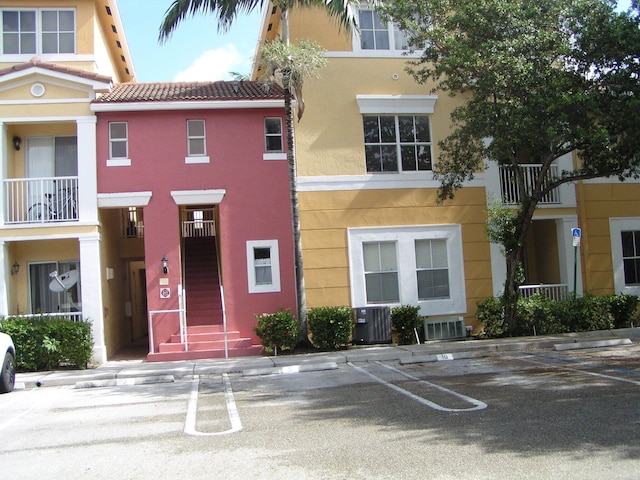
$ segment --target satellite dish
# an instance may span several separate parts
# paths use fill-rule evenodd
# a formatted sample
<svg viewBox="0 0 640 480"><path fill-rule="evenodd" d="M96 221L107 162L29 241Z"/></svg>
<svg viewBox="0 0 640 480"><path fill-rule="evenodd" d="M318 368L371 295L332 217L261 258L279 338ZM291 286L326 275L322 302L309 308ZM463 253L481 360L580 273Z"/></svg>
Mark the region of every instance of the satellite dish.
<svg viewBox="0 0 640 480"><path fill-rule="evenodd" d="M67 291L77 283L79 276L77 270L71 270L59 276L57 271L52 272L49 277L53 278L49 285L49 289L54 292L60 292Z"/></svg>

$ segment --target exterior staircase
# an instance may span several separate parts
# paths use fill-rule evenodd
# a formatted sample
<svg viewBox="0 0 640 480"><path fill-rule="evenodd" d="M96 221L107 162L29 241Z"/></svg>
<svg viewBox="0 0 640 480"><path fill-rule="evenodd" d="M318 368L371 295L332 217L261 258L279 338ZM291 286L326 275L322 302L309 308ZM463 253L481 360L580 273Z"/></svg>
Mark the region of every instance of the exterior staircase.
<svg viewBox="0 0 640 480"><path fill-rule="evenodd" d="M204 237L186 237L184 245L187 339L186 344L182 342L178 331L166 341L160 344L156 352L147 354L147 361L165 361L225 358L225 339L223 323L223 312L218 271L218 261L215 237L208 236ZM241 338L239 331L227 331L227 351L229 357L252 356L260 355L264 349L261 345L252 345L252 338Z"/></svg>
<svg viewBox="0 0 640 480"><path fill-rule="evenodd" d="M188 326L211 325L222 325L223 321L222 304L220 289L220 281L218 271L218 261L215 237L189 237L184 239L185 272L184 270L185 280L187 316L187 322Z"/></svg>
<svg viewBox="0 0 640 480"><path fill-rule="evenodd" d="M215 358L225 358L225 346L223 325L210 325L208 326L187 326L187 344L180 343L180 334L173 335L167 342L159 344L158 352L147 354L147 361L164 361L189 360ZM263 347L259 345L252 345L251 338L241 338L239 331L227 331L227 338L228 357L255 356L262 354Z"/></svg>

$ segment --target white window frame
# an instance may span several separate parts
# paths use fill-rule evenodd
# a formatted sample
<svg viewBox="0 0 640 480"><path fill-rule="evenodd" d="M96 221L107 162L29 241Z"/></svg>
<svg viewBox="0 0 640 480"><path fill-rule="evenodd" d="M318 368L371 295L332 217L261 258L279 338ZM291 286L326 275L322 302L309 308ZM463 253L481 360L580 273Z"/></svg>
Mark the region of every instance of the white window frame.
<svg viewBox="0 0 640 480"><path fill-rule="evenodd" d="M625 282L621 234L624 231L640 231L640 217L628 217L624 218L609 218L612 260L615 294L621 294L640 295L640 285L626 285Z"/></svg>
<svg viewBox="0 0 640 480"><path fill-rule="evenodd" d="M354 52L357 52L366 56L402 56L409 51L407 48L397 48L396 44L399 36L400 35L404 36L393 22L388 22L386 27L389 49L376 49L378 48L368 49L362 48L361 31L364 29L359 25L358 29L354 29L352 45ZM373 12L373 14L379 16L375 9L363 4L356 8L355 16L358 24L360 24L360 13L365 11L369 12Z"/></svg>
<svg viewBox="0 0 640 480"><path fill-rule="evenodd" d="M131 166L131 161L129 157L129 144L128 140L129 136L128 129L128 122L124 121L114 121L108 123L109 149L109 157L107 160L107 166L113 167L122 166ZM123 124L125 127L125 137L113 137L112 134L111 126L116 124ZM118 156L114 156L113 151L113 147L114 143L124 143L125 145L126 154L124 157Z"/></svg>
<svg viewBox="0 0 640 480"><path fill-rule="evenodd" d="M6 61L11 61L11 57L31 57L35 55L41 56L45 58L49 58L53 56L77 55L77 40L78 36L77 29L77 13L75 8L48 8L44 7L38 8L17 8L4 8L0 9L0 20L2 19L4 12L34 12L36 25L34 34L35 36L35 52L4 54L4 29L0 34L0 53L9 59ZM59 41L58 44L58 52L52 53L43 53L43 39L42 16L42 12L54 12L58 13L68 11L73 13L73 52L59 53ZM57 34L71 32L57 30ZM49 34L54 32L45 32Z"/></svg>
<svg viewBox="0 0 640 480"><path fill-rule="evenodd" d="M185 158L185 164L195 164L210 163L210 159L207 153L206 128L206 121L203 119L188 119L186 123L187 149L187 155ZM191 141L202 141L203 153L191 153ZM190 133L190 125L195 123L198 122L202 124L202 135L194 135Z"/></svg>
<svg viewBox="0 0 640 480"><path fill-rule="evenodd" d="M367 174L413 174L423 172L433 172L433 153L431 133L431 117L428 115L406 114L386 114L369 114L363 115L363 133L365 153L365 169ZM395 138L393 142L378 142L366 143L366 139L364 136L364 122L365 118L377 118L378 126L380 126L380 117L392 117L394 121ZM369 171L367 167L366 156L366 152L367 146L381 146L394 147L396 158L396 170L391 170ZM428 129L429 141L404 141L400 137L400 122L399 117L412 117L415 126L416 117L421 117L426 118L428 122ZM415 170L403 170L402 153L402 147L411 147L416 148L421 146L429 150L430 169L419 169L417 164ZM414 131L414 140L415 140L415 129Z"/></svg>
<svg viewBox="0 0 640 480"><path fill-rule="evenodd" d="M398 274L400 302L387 304L392 307L407 304L420 306L420 315L426 316L463 314L467 312L461 225L457 224L427 225L413 226L352 228L348 229L348 238L351 296L352 306L356 308L374 304L367 304L362 243L379 242L395 242L398 254ZM446 240L449 275L449 298L438 298L423 300L418 299L415 251L415 240L429 240L442 239Z"/></svg>
<svg viewBox="0 0 640 480"><path fill-rule="evenodd" d="M281 117L264 117L264 138L265 150L263 154L263 160L286 160L286 154L284 150L284 145L285 139L284 135L283 122ZM275 137L278 136L280 137L281 150L268 150L268 141L269 137ZM280 127L280 132L276 134L277 133L268 133L267 128L267 120L278 120Z"/></svg>
<svg viewBox="0 0 640 480"><path fill-rule="evenodd" d="M280 270L279 253L278 240L255 240L246 242L247 267L248 287L249 293L268 293L281 291ZM255 249L270 249L270 255L272 280L270 284L258 284L256 280L255 268L256 266L254 253Z"/></svg>

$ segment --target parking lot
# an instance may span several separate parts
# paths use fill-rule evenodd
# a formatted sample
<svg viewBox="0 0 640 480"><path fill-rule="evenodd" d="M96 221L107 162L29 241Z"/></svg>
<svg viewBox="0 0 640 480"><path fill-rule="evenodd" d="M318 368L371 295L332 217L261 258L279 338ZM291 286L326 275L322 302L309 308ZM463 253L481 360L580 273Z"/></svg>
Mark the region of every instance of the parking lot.
<svg viewBox="0 0 640 480"><path fill-rule="evenodd" d="M414 479L543 479L640 478L640 347L634 344L609 348L564 351L511 352L478 358L404 364L394 361L374 361L337 364L332 368L272 375L202 375L155 383L92 388L52 387L20 390L0 397L0 464L5 478L207 478Z"/></svg>

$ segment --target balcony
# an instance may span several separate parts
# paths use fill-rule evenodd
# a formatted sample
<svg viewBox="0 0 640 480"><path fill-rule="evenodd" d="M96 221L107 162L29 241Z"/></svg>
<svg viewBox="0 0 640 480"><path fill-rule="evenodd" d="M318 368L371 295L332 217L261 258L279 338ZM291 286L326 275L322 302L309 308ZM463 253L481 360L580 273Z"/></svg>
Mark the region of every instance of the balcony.
<svg viewBox="0 0 640 480"><path fill-rule="evenodd" d="M521 202L522 197L522 193L519 188L515 169L510 166L500 166L500 185L502 201L506 204L517 204ZM517 168L523 173L525 193L530 194L541 174L542 166L538 164L522 164ZM559 189L554 189L542 198L539 204L544 205L557 205L561 203L560 194ZM554 179L558 177L558 165L551 165L551 168L545 173L544 183L548 184Z"/></svg>
<svg viewBox="0 0 640 480"><path fill-rule="evenodd" d="M32 178L10 179L4 180L4 198L5 210L4 215L6 224L42 224L74 221L78 221L78 177L54 177Z"/></svg>

